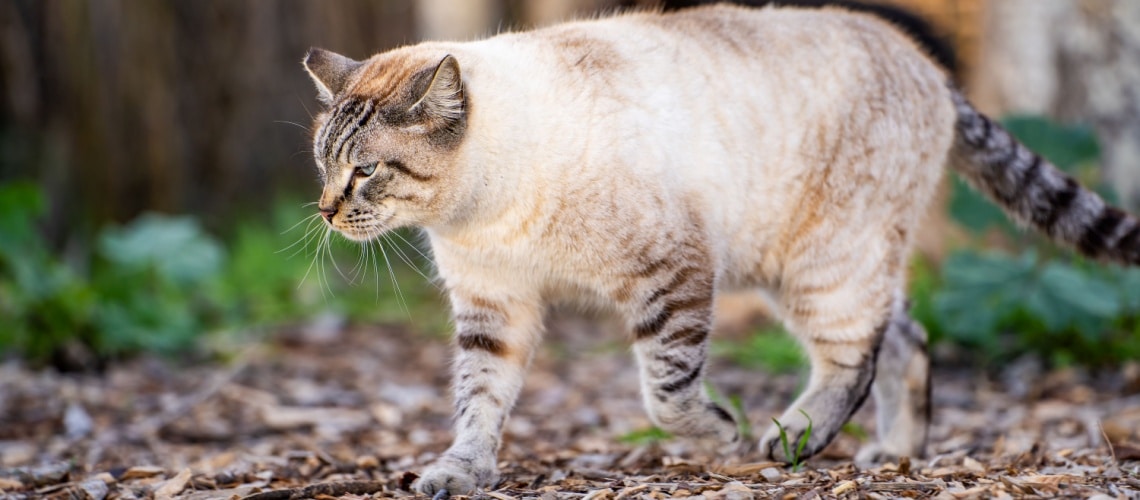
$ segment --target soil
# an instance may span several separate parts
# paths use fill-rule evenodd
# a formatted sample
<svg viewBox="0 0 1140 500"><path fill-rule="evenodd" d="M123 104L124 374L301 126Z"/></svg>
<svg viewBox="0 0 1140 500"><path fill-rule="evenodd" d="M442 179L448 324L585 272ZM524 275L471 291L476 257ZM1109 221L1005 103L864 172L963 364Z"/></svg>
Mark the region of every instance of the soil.
<svg viewBox="0 0 1140 500"><path fill-rule="evenodd" d="M0 364L0 498L367 498L408 497L417 473L449 445L448 341L395 326L341 328L287 328L266 340L218 349L228 359L201 363L145 358L113 363L102 374L63 374L10 361ZM478 494L484 498L610 499L702 496L712 498L974 498L1009 497L1140 498L1140 364L1099 374L1077 369L1046 371L1033 359L1016 360L994 373L942 366L935 369L934 420L927 456L866 468L856 467L851 458L874 428L872 408L864 408L832 445L797 469L760 461L755 453L720 457L684 440L655 437L639 401L636 371L626 345L578 319L556 320L505 432L498 483ZM739 397L758 436L793 398L804 375L769 375L717 359L710 370L712 384L722 394Z"/></svg>

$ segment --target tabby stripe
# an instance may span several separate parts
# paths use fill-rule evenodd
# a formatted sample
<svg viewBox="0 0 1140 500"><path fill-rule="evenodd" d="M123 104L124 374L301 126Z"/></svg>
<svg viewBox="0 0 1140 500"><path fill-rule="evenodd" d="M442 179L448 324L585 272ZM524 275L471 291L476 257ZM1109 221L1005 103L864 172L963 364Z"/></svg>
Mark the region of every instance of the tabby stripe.
<svg viewBox="0 0 1140 500"><path fill-rule="evenodd" d="M1063 213L1068 212L1072 204L1080 193L1081 189L1080 185L1072 178L1065 176L1065 186L1052 194L1048 211L1044 215L1044 219L1036 221L1040 226L1051 234L1054 233L1053 227L1061 217Z"/></svg>
<svg viewBox="0 0 1140 500"><path fill-rule="evenodd" d="M679 330L671 334L660 342L663 345L668 345L676 342L683 341L685 345L698 345L704 341L708 336L708 330L703 327L694 327Z"/></svg>
<svg viewBox="0 0 1140 500"><path fill-rule="evenodd" d="M334 143L332 140L340 136L341 131L353 117L354 112L349 110L354 108L360 102L355 100L352 100L344 102L335 113L335 120L331 122L327 123L321 147L322 154L326 159L331 157L331 150Z"/></svg>
<svg viewBox="0 0 1140 500"><path fill-rule="evenodd" d="M684 377L673 382L661 386L660 390L667 393L673 393L692 385L699 377L703 367L703 359L693 370Z"/></svg>
<svg viewBox="0 0 1140 500"><path fill-rule="evenodd" d="M1089 255L1099 255L1101 250L1106 250L1108 245L1108 238L1115 235L1120 225L1129 218L1128 214L1116 207L1106 206L1099 215L1094 223L1087 228L1077 244L1078 249Z"/></svg>
<svg viewBox="0 0 1140 500"><path fill-rule="evenodd" d="M331 152L334 148L330 148L330 157L339 160L344 145L348 137L355 133L356 128L353 125L364 107L371 105L371 101L354 101L351 111L347 112L347 115L336 135L336 141L332 144L335 148L335 152Z"/></svg>
<svg viewBox="0 0 1140 500"><path fill-rule="evenodd" d="M459 323L492 324L497 323L496 318L493 314L486 312L464 312L456 316L455 321Z"/></svg>
<svg viewBox="0 0 1140 500"><path fill-rule="evenodd" d="M1039 182L1042 171L1041 167L1043 162L1042 156L1034 154L1032 162L1023 173L1010 196L1011 202L1021 199L1030 185Z"/></svg>
<svg viewBox="0 0 1140 500"><path fill-rule="evenodd" d="M684 359L680 359L676 357L662 354L655 357L656 361L666 364L678 371L689 370L689 363Z"/></svg>
<svg viewBox="0 0 1140 500"><path fill-rule="evenodd" d="M664 257L646 263L643 267L634 271L633 276L639 278L647 278L654 275L672 260L670 257Z"/></svg>
<svg viewBox="0 0 1140 500"><path fill-rule="evenodd" d="M985 147L988 143L992 135L992 125L989 119L980 115L975 115L982 121L983 129L982 135L978 139L977 143L973 144L977 147Z"/></svg>
<svg viewBox="0 0 1140 500"><path fill-rule="evenodd" d="M857 364L850 364L841 362L831 358L827 358L826 361L830 364L844 369L857 370L862 370L865 366L865 362L861 362Z"/></svg>
<svg viewBox="0 0 1140 500"><path fill-rule="evenodd" d="M412 171L402 162L395 160L386 161L386 166L418 181L423 182L428 181L433 179L433 176Z"/></svg>
<svg viewBox="0 0 1140 500"><path fill-rule="evenodd" d="M684 299L675 299L667 301L662 307L661 311L654 317L646 321L639 324L635 327L635 335L637 340L657 335L673 316L675 313L699 308L708 304L709 298L705 296L697 296Z"/></svg>
<svg viewBox="0 0 1140 500"><path fill-rule="evenodd" d="M701 269L696 267L691 266L681 268L674 273L670 282L664 286L654 291L649 297L644 300L644 305L649 306L673 290L688 282L693 275Z"/></svg>
<svg viewBox="0 0 1140 500"><path fill-rule="evenodd" d="M709 402L706 407L719 418L726 422L735 423L735 419L723 408L719 405L715 403Z"/></svg>
<svg viewBox="0 0 1140 500"><path fill-rule="evenodd" d="M1123 236L1117 242L1115 246L1119 252L1128 256L1130 262L1137 263L1140 252L1140 223L1134 223L1133 227Z"/></svg>
<svg viewBox="0 0 1140 500"><path fill-rule="evenodd" d="M364 111L355 125L341 142L337 149L335 157L339 159L345 147L357 133L365 127L374 114L375 110L375 103L372 101L367 101L365 110Z"/></svg>
<svg viewBox="0 0 1140 500"><path fill-rule="evenodd" d="M482 333L466 333L458 335L458 341L459 347L465 350L480 350L485 351L496 356L503 356L506 352L506 346L502 341Z"/></svg>

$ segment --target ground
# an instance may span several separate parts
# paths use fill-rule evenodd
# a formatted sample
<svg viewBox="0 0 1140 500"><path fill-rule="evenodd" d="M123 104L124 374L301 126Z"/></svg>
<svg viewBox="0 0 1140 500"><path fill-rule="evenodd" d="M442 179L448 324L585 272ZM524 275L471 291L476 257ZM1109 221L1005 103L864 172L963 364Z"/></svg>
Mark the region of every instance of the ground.
<svg viewBox="0 0 1140 500"><path fill-rule="evenodd" d="M147 358L111 363L103 374L62 374L9 361L0 364L0 497L105 498L330 498L406 497L418 472L448 445L450 412L447 391L448 340L412 333L403 327L287 328L265 340L222 349L229 359L201 362ZM851 458L874 425L872 408L861 410L849 431L798 470L758 461L758 455L712 456L684 440L655 437L640 406L635 369L626 345L573 318L556 321L508 427L501 456L502 481L482 494L499 500L524 497L592 499L700 496L724 498L1052 497L1140 498L1140 370L1135 365L1096 375L1077 369L1044 372L1031 360L1020 360L990 374L960 367L936 369L934 422L928 456L861 470ZM718 358L711 367L712 383L719 393L740 398L757 435L792 398L803 375L766 375Z"/></svg>

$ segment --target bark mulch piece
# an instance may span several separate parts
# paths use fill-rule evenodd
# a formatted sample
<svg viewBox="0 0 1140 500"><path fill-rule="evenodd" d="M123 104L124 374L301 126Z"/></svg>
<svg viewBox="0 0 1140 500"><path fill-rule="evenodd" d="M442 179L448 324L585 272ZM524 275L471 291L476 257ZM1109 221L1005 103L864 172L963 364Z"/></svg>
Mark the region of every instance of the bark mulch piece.
<svg viewBox="0 0 1140 500"><path fill-rule="evenodd" d="M414 335L401 328L376 327L314 337L284 336L234 352L229 361L197 366L145 358L113 365L101 375L32 370L15 361L0 363L0 498L118 498L255 499L408 497L417 473L449 445L448 343L443 339ZM939 369L935 378L935 412L928 457L862 469L851 462L865 432L873 434L873 412L868 408L856 414L854 427L796 472L748 453L721 457L684 440L645 438L649 423L641 407L636 370L626 347L590 330L555 324L547 348L538 356L516 411L506 427L498 484L476 496L500 500L519 498L607 500L686 497L727 498L1140 498L1140 366L1098 375L1075 369L1045 373L1031 360L1018 361L999 374L987 376L960 369ZM769 375L716 360L710 373L719 393L740 398L757 433L793 399L803 376Z"/></svg>

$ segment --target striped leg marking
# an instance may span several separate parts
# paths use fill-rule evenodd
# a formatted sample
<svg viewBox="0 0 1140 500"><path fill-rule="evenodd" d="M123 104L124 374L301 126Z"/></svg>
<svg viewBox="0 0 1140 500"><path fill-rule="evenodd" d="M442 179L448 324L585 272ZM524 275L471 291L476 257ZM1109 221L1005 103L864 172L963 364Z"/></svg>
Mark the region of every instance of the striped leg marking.
<svg viewBox="0 0 1140 500"><path fill-rule="evenodd" d="M457 357L454 366L455 440L448 450L423 473L416 486L421 493L432 495L444 488L452 494L467 494L479 487L491 486L497 478L496 457L501 441L502 430L521 388L525 372L541 330L541 313L520 314L487 300L458 301L452 298L455 309Z"/></svg>
<svg viewBox="0 0 1140 500"><path fill-rule="evenodd" d="M711 441L719 444L734 443L739 439L736 422L726 410L709 400L703 384L711 322L713 293L711 276L697 267L683 267L672 272L668 284L647 294L641 309L640 321L633 328L635 339L634 351L640 367L643 399L650 417L656 425L676 434Z"/></svg>

